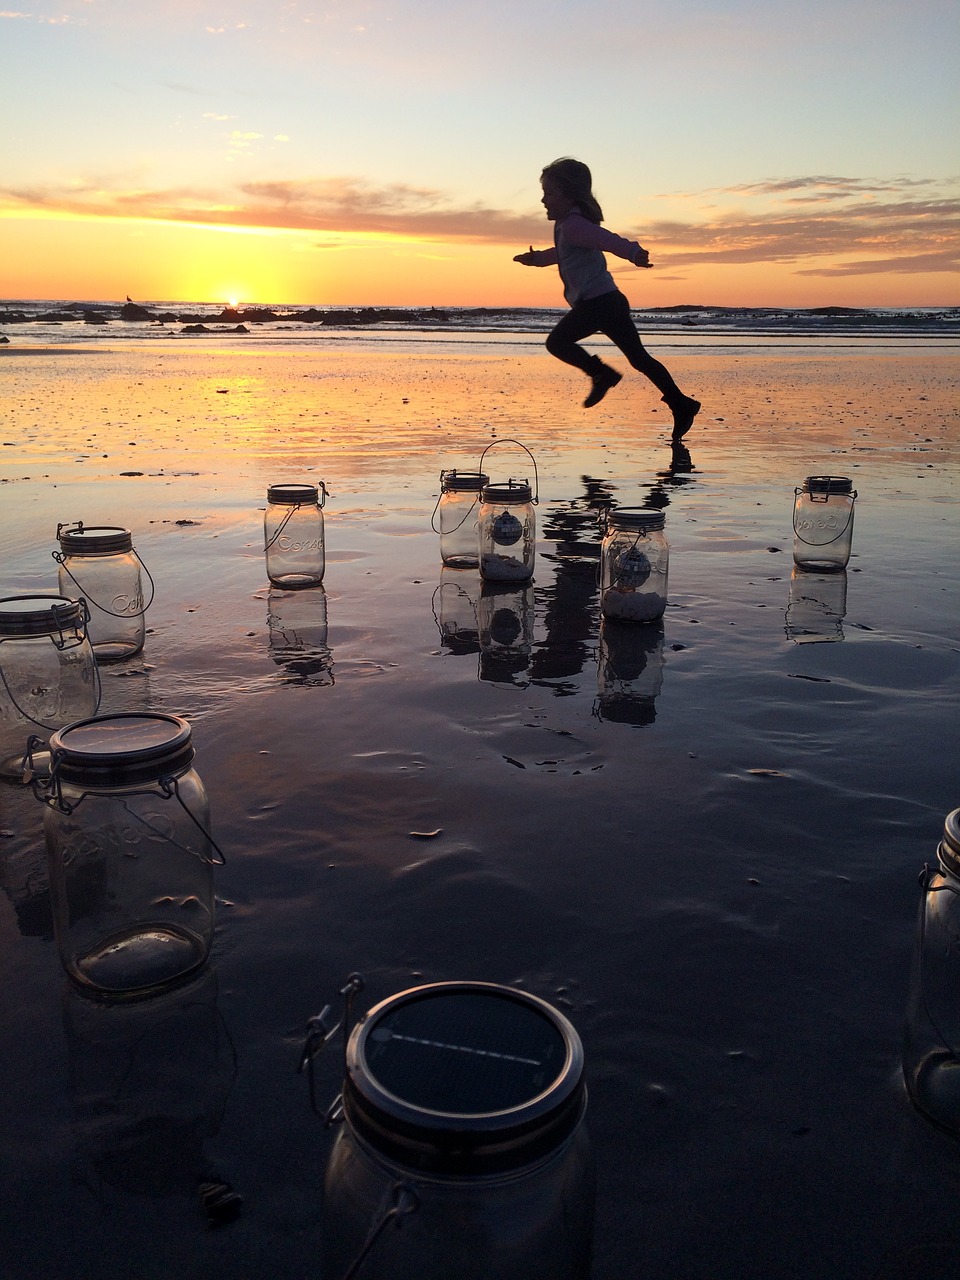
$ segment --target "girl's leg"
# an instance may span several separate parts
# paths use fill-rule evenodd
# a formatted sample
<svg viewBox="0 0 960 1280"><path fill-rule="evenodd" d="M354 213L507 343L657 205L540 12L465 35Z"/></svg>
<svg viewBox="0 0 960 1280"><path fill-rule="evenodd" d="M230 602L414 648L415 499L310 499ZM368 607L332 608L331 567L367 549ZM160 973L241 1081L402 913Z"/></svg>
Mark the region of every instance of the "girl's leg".
<svg viewBox="0 0 960 1280"><path fill-rule="evenodd" d="M621 380L622 375L595 355L585 352L578 344L580 340L597 332L598 326L590 301L576 305L563 317L547 337L546 346L549 353L562 361L580 369L592 379L592 387L583 403L585 407L591 407L599 402L609 390Z"/></svg>

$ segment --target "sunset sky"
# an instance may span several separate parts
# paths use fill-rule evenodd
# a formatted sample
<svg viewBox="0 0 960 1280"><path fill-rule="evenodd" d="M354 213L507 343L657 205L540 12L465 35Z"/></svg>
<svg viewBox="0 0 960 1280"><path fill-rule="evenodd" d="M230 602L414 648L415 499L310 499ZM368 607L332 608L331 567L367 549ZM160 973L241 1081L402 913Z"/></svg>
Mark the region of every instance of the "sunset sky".
<svg viewBox="0 0 960 1280"><path fill-rule="evenodd" d="M633 305L960 306L960 3L942 0L476 0L31 0L0 12L0 298L184 300L350 305L563 305L556 271L516 266L512 254L551 243L540 203L539 172L554 157L573 154L590 164L608 227L642 241L657 266L644 272L610 259Z"/></svg>

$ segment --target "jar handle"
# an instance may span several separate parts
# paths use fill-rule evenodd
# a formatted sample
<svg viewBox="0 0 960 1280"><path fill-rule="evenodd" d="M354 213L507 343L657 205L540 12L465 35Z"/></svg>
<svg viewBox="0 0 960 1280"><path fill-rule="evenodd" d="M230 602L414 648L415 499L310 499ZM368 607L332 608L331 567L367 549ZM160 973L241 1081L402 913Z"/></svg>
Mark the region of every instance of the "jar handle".
<svg viewBox="0 0 960 1280"><path fill-rule="evenodd" d="M48 725L43 722L32 717L18 702L8 682L0 661L0 680L10 701L20 715L31 724L50 732L53 732L62 725ZM93 667L96 684L96 702L93 715L96 715L99 711L102 694L102 684L98 665L94 655ZM51 636L51 643L60 650L66 648L67 644L61 631L61 640L60 644Z"/></svg>
<svg viewBox="0 0 960 1280"><path fill-rule="evenodd" d="M346 1051L349 1032L351 1027L353 999L364 989L364 980L358 972L352 972L338 994L344 1001L344 1011L342 1017L333 1021L332 1003L326 1004L318 1015L313 1016L307 1021L306 1035L297 1069L298 1075L307 1070L311 1109L328 1127L338 1118L336 1114L340 1096L322 1113L318 1110L313 1062L316 1057L342 1028L343 1034L343 1072L346 1077Z"/></svg>
<svg viewBox="0 0 960 1280"><path fill-rule="evenodd" d="M489 450L501 444L513 444L524 450L530 458L533 465L535 478L535 491L532 501L535 506L539 501L539 480L536 459L527 446L514 439L507 438L495 440L488 445L482 452L478 469L481 474L483 473L483 461Z"/></svg>
<svg viewBox="0 0 960 1280"><path fill-rule="evenodd" d="M793 531L796 538L805 545L817 547L828 546L844 536L853 520L854 508L852 502L846 520L841 530L832 538L824 542L812 542L804 538L797 527L797 503L795 502L793 513ZM798 488L794 490L797 497L803 492ZM857 495L855 490L850 496L855 500Z"/></svg>
<svg viewBox="0 0 960 1280"><path fill-rule="evenodd" d="M410 1184L399 1180L392 1186L391 1206L383 1211L371 1229L360 1251L343 1275L342 1280L354 1280L359 1275L361 1267L387 1226L393 1222L398 1229L402 1226L403 1218L417 1211L419 1207L419 1199Z"/></svg>
<svg viewBox="0 0 960 1280"><path fill-rule="evenodd" d="M99 603L87 591L87 595L94 605L104 613L115 618L143 617L150 606L153 602L155 594L155 585L149 570L136 550L132 549L137 560L145 572L150 585L150 599L138 609L132 613L118 613ZM66 554L61 551L53 551L52 557L68 575L74 584L82 591L87 590L76 578L66 563Z"/></svg>
<svg viewBox="0 0 960 1280"><path fill-rule="evenodd" d="M301 504L297 503L291 507L289 511L284 517L273 536L265 545L265 549L268 550L273 546L289 521L300 509Z"/></svg>

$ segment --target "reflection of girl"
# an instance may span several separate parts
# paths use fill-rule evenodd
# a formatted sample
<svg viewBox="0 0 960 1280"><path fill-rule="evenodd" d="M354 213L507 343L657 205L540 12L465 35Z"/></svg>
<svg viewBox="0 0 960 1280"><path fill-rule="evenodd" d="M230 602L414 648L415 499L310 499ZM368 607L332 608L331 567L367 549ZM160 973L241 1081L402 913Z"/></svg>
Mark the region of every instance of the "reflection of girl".
<svg viewBox="0 0 960 1280"><path fill-rule="evenodd" d="M553 356L586 372L593 381L583 407L595 406L623 375L577 345L583 339L599 331L611 339L633 366L653 382L674 415L673 440L679 440L689 430L701 404L682 393L663 364L646 352L631 318L629 304L608 272L603 252L610 252L640 267L650 267L648 251L635 243L602 228L602 211L592 192L590 168L576 159L564 158L547 165L541 176L546 217L554 223L554 248L517 254L513 260L527 266L558 266L564 286L564 295L571 308L549 335L545 345Z"/></svg>

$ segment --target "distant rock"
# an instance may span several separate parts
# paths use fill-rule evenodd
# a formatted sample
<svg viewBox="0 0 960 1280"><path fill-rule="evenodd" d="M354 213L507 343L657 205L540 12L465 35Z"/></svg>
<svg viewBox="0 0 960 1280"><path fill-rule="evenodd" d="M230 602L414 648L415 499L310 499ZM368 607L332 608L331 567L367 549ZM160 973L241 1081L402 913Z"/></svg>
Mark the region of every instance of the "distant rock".
<svg viewBox="0 0 960 1280"><path fill-rule="evenodd" d="M199 334L207 334L211 332L201 323L192 323L184 326L181 330L182 333Z"/></svg>
<svg viewBox="0 0 960 1280"><path fill-rule="evenodd" d="M5 334L0 337L0 345L5 344L9 344L10 340Z"/></svg>
<svg viewBox="0 0 960 1280"><path fill-rule="evenodd" d="M127 321L139 321L154 319L153 313L146 308L131 302L124 304L120 311L120 319Z"/></svg>

